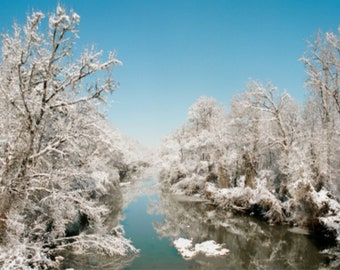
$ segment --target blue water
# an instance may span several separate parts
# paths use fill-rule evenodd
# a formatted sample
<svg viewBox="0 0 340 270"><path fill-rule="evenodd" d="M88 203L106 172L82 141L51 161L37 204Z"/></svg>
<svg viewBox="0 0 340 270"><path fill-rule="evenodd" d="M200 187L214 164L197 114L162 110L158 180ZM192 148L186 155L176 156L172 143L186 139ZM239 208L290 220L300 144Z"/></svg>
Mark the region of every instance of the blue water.
<svg viewBox="0 0 340 270"><path fill-rule="evenodd" d="M140 250L139 256L134 260L132 264L125 268L126 270L139 269L186 269L188 265L187 261L183 260L168 238L160 238L153 227L153 223L162 221L164 217L159 214L150 214L147 207L152 203L159 201L158 195L154 194L147 196L139 196L124 210L125 220L121 223L124 226L126 238L131 239L134 246Z"/></svg>

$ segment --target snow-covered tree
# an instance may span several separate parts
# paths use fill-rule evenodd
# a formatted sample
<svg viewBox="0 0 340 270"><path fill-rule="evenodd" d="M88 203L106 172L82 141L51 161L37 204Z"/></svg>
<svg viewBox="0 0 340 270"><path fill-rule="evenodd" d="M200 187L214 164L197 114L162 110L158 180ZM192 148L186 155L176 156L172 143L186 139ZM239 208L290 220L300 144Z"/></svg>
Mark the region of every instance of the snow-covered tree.
<svg viewBox="0 0 340 270"><path fill-rule="evenodd" d="M204 183L207 181L219 182L220 185L224 186L228 184L226 173L221 162L224 155L226 134L225 125L226 118L223 106L217 103L215 99L206 97L201 97L189 108L188 117L188 121L171 136L167 137L163 145L161 153L163 161L162 178L166 179L173 184L177 184L173 188L179 192L184 191L180 186L186 186L186 183L191 182L190 187L184 192L191 193L198 192L204 190ZM170 158L172 166L169 164ZM197 179L192 182L191 179ZM170 167L175 170L171 171ZM169 149L170 144L172 149Z"/></svg>
<svg viewBox="0 0 340 270"><path fill-rule="evenodd" d="M235 154L231 155L234 159L234 163L229 163L229 166L234 166L235 173L234 174L236 179L238 174L245 174L245 185L253 188L255 184L254 182L258 165L260 161L260 151L264 147L260 145L260 126L261 112L253 108L249 99L249 95L245 93L232 99L229 115L228 131L230 139L229 144L230 151L231 151Z"/></svg>
<svg viewBox="0 0 340 270"><path fill-rule="evenodd" d="M244 148L243 157L246 169L250 175L246 174L246 179L250 178L254 178L256 173L254 172L257 168L264 169L269 166L274 169L275 165L283 174L288 175L293 146L298 132L298 107L290 96L286 93L279 93L277 88L270 84L265 85L254 81L248 84L247 91L243 93L240 97L234 100L231 107L232 128L238 130L234 135L234 139L238 148ZM253 182L253 179L249 180L249 182Z"/></svg>
<svg viewBox="0 0 340 270"><path fill-rule="evenodd" d="M114 196L119 197L120 164L124 162L124 149L117 145L117 131L109 126L97 108L116 87L112 74L112 68L120 63L111 52L104 62L102 52L98 52L93 48L85 50L78 58L73 55L75 42L78 36L79 15L73 11L68 12L62 7L58 5L56 12L51 14L45 23L45 15L40 12L33 12L24 26L14 25L13 31L2 35L2 48L0 68L1 117L0 122L0 184L1 188L0 213L0 235L1 249L0 264L10 267L11 261L21 267L54 268L59 264L54 258L58 251L66 247L72 247L78 252L94 250L110 255L117 254L124 255L128 250L136 251L118 230L110 232L108 216L112 210L117 212L120 206ZM114 201L117 205L110 208L106 206L107 200Z"/></svg>
<svg viewBox="0 0 340 270"><path fill-rule="evenodd" d="M315 175L319 180L320 186L326 185L330 188L335 185L339 176L339 165L338 158L340 153L338 148L339 143L340 105L340 81L339 77L340 71L340 35L332 32L323 33L319 30L313 42L310 42L307 51L300 60L305 64L306 76L307 74L306 85L309 91L308 111L313 113L313 121L309 120L309 127L311 131L309 140L311 141L310 148L311 153L315 157L313 161L313 168Z"/></svg>
<svg viewBox="0 0 340 270"><path fill-rule="evenodd" d="M308 127L316 127L318 118L310 105L306 106L305 115L301 113L300 108L287 92L280 92L270 83L266 85L256 82L251 82L244 93L233 99L229 113L214 113L223 111L216 101L202 98L190 108L188 122L166 139L161 157L163 161L161 180L168 185L169 191L174 193L199 196L209 200L218 207L236 212L251 213L265 219L272 224L288 223L298 225L333 239L340 234L336 224L340 221L338 211L340 207L332 190L318 184L319 180L315 179L317 165L323 158L317 150L323 147L316 143L321 138L319 133ZM332 143L333 147L338 147Z"/></svg>
<svg viewBox="0 0 340 270"><path fill-rule="evenodd" d="M216 99L205 97L201 97L189 108L188 115L188 122L190 129L191 134L190 137L192 142L192 146L188 145L187 148L192 150L195 154L199 155L200 160L211 160L209 159L218 160L221 156L221 152L223 148L223 142L225 130L224 131L225 123L225 114L223 106L217 103Z"/></svg>
<svg viewBox="0 0 340 270"><path fill-rule="evenodd" d="M188 120L194 127L198 131L204 129L210 130L212 128L216 127L217 121L220 120L221 116L223 113L223 109L219 106L214 98L205 97L201 97L189 108L188 115Z"/></svg>

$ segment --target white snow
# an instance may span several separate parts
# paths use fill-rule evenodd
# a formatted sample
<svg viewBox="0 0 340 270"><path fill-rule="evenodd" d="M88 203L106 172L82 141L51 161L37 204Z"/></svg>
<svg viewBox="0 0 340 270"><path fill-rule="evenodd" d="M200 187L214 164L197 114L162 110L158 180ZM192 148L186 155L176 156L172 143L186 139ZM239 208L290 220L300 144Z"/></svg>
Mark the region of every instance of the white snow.
<svg viewBox="0 0 340 270"><path fill-rule="evenodd" d="M222 244L218 244L213 240L209 240L195 245L195 250L198 252L205 254L205 255L210 257L213 256L224 256L228 254L229 252L229 250L225 248L224 249Z"/></svg>
<svg viewBox="0 0 340 270"><path fill-rule="evenodd" d="M200 253L210 257L220 256L224 256L228 254L229 254L229 250L225 248L223 248L223 244L219 244L214 241L215 240L210 240L200 243L195 244L195 246L193 246L192 240L186 239L184 238L180 238L172 242L178 251L182 256L185 259L191 259Z"/></svg>
<svg viewBox="0 0 340 270"><path fill-rule="evenodd" d="M190 196L178 194L174 194L171 196L179 202L209 202L209 200L201 198L202 197L197 196L193 195L195 196Z"/></svg>
<svg viewBox="0 0 340 270"><path fill-rule="evenodd" d="M121 188L122 187L123 187L131 185L131 181L127 181L129 182L122 182L119 184Z"/></svg>
<svg viewBox="0 0 340 270"><path fill-rule="evenodd" d="M172 242L178 251L182 256L185 259L190 259L197 255L197 253L193 248L192 240L187 239L183 238L180 238Z"/></svg>
<svg viewBox="0 0 340 270"><path fill-rule="evenodd" d="M309 235L309 231L305 229L298 227L292 227L294 228L289 228L288 231L296 234Z"/></svg>

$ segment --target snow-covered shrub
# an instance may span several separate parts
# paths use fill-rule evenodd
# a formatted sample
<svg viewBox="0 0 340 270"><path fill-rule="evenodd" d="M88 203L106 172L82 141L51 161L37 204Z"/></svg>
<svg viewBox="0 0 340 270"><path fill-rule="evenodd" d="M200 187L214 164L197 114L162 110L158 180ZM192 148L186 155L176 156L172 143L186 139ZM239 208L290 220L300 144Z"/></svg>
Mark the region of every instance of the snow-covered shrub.
<svg viewBox="0 0 340 270"><path fill-rule="evenodd" d="M323 235L330 239L335 239L339 236L340 228L340 204L329 191L324 188L316 192L311 180L304 178L305 179L300 179L289 186L289 190L292 195L292 199L285 203L289 206L287 206L294 217L293 219L299 226L307 228L312 231L318 231Z"/></svg>

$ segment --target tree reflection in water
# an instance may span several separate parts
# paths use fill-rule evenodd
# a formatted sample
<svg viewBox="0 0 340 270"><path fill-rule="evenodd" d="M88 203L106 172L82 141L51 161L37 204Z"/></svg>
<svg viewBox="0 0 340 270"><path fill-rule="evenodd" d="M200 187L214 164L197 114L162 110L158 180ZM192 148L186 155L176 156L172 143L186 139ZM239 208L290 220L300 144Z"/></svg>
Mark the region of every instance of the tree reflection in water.
<svg viewBox="0 0 340 270"><path fill-rule="evenodd" d="M230 249L230 253L227 257L213 258L208 258L202 255L195 257L190 263L190 269L321 269L326 266L328 270L333 264L334 270L338 265L339 261L332 261L330 257L321 253L308 236L300 234L293 233L287 230L287 227L271 226L254 218L247 216L236 216L232 214L221 210L217 210L206 202L180 196L166 194L162 193L160 196L160 201L156 201L149 206L149 211L155 213L155 212L164 214L164 220L159 222L154 222L153 225L160 237L168 237L172 240L182 237L192 239L194 243L197 243L209 240L214 240L219 244L225 243L226 248Z"/></svg>
<svg viewBox="0 0 340 270"><path fill-rule="evenodd" d="M120 256L112 257L96 254L92 254L76 255L72 253L67 253L65 257L65 262L64 260L63 264L68 266L62 269L70 268L71 269L79 269L86 270L84 269L93 270L110 270L114 269L116 270L123 269L127 266L132 263L132 262L139 254L132 254L128 256L124 257Z"/></svg>
<svg viewBox="0 0 340 270"><path fill-rule="evenodd" d="M76 254L71 250L67 250L67 249L60 253L64 258L64 260L61 265L62 269L66 269L99 270L110 270L114 269L116 270L123 269L131 263L139 254L129 254L126 256L109 256L101 255L93 251L93 253ZM106 218L104 224L109 228L114 228L119 224L119 220L122 216L123 202L123 194L119 191L110 191L112 192L101 198L103 204L107 205L110 210L110 214Z"/></svg>

